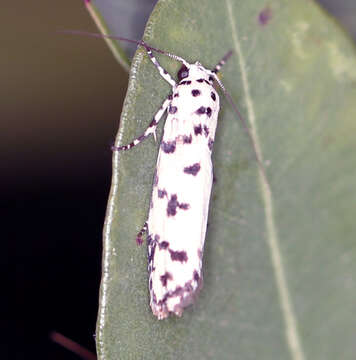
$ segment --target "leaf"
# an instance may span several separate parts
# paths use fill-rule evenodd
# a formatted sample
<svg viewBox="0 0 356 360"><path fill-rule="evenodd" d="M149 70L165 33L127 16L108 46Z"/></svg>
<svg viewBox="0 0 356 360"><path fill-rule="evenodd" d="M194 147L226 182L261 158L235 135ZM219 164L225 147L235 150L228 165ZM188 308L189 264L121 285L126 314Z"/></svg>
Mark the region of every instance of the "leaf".
<svg viewBox="0 0 356 360"><path fill-rule="evenodd" d="M105 0L84 0L87 10L102 34L108 35L120 35L132 39L140 40L142 37L145 25L150 14L157 0L133 0L127 1ZM121 48L124 49L131 58L135 51L136 47L129 43L123 42L118 46L117 42L106 38L105 40L119 63L126 69L128 62L126 56L123 55ZM103 21L105 17L106 22Z"/></svg>
<svg viewBox="0 0 356 360"><path fill-rule="evenodd" d="M216 182L213 188L204 256L204 286L195 304L186 310L182 317L159 321L150 312L148 295L146 246L137 247L134 239L147 217L158 145L151 138L128 152L115 152L113 158L113 177L104 231L103 270L97 330L97 346L99 359L321 359L354 359L356 325L353 314L356 295L356 224L355 162L356 70L355 48L338 26L311 1L256 0L190 1L159 1L148 22L144 38L151 45L179 55L192 62L198 60L211 69L230 48L235 54L222 69L221 79L248 123L266 168L268 183L264 181L249 140L240 122L223 95L213 158ZM129 85L116 144L126 144L143 132L170 90L140 47L133 60ZM169 73L174 74L179 65L168 58L159 55L159 60Z"/></svg>

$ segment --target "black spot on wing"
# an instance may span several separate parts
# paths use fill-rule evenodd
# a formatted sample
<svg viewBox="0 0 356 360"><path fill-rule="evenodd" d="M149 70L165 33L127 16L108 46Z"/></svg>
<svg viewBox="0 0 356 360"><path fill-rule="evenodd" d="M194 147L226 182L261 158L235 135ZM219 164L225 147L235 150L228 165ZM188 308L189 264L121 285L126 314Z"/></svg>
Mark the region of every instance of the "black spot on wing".
<svg viewBox="0 0 356 360"><path fill-rule="evenodd" d="M202 79L198 79L197 82L201 83L204 82L204 79L200 78Z"/></svg>
<svg viewBox="0 0 356 360"><path fill-rule="evenodd" d="M194 98L195 97L196 97L200 95L201 94L200 90L196 89L193 89L191 92Z"/></svg>
<svg viewBox="0 0 356 360"><path fill-rule="evenodd" d="M204 124L203 130L204 128L204 133L206 137L209 135L209 129L206 124L205 126Z"/></svg>
<svg viewBox="0 0 356 360"><path fill-rule="evenodd" d="M191 283L191 281L189 281L185 283L184 287L184 291L190 293L193 291L193 287Z"/></svg>
<svg viewBox="0 0 356 360"><path fill-rule="evenodd" d="M189 204L187 203L179 203L178 206L180 209L185 210L189 209Z"/></svg>
<svg viewBox="0 0 356 360"><path fill-rule="evenodd" d="M177 211L177 208L184 210L190 209L189 208L189 204L185 203L179 203L177 199L177 195L175 194L173 194L168 202L167 209L167 216L175 216Z"/></svg>
<svg viewBox="0 0 356 360"><path fill-rule="evenodd" d="M166 142L162 141L161 147L164 152L168 154L170 153L174 153L174 152L176 148L176 141L170 141Z"/></svg>
<svg viewBox="0 0 356 360"><path fill-rule="evenodd" d="M196 176L198 172L199 172L201 167L200 168L200 163L196 163L192 165L184 168L184 173L194 175L192 176Z"/></svg>
<svg viewBox="0 0 356 360"><path fill-rule="evenodd" d="M165 241L161 241L163 242L159 243L159 248L162 249L167 249L169 246L169 242Z"/></svg>
<svg viewBox="0 0 356 360"><path fill-rule="evenodd" d="M202 127L200 123L198 126L194 126L194 131L195 135L199 135L202 134Z"/></svg>
<svg viewBox="0 0 356 360"><path fill-rule="evenodd" d="M157 192L159 198L164 198L162 197L167 196L167 193L165 189L158 189Z"/></svg>
<svg viewBox="0 0 356 360"><path fill-rule="evenodd" d="M213 110L209 107L206 108L206 113L208 117L211 117L212 111Z"/></svg>
<svg viewBox="0 0 356 360"><path fill-rule="evenodd" d="M178 92L174 94L174 98L175 98L179 97L179 93Z"/></svg>
<svg viewBox="0 0 356 360"><path fill-rule="evenodd" d="M171 273L167 272L165 274L160 276L160 281L161 279L162 286L166 287L167 286L167 282L168 280L172 280L173 278Z"/></svg>
<svg viewBox="0 0 356 360"><path fill-rule="evenodd" d="M212 101L216 101L216 96L214 92L211 92L211 98L214 100Z"/></svg>
<svg viewBox="0 0 356 360"><path fill-rule="evenodd" d="M209 138L208 142L208 146L210 150L211 152L213 148L214 140L213 139Z"/></svg>
<svg viewBox="0 0 356 360"><path fill-rule="evenodd" d="M190 134L189 136L185 135L183 137L183 143L186 144L191 144L192 142L192 135Z"/></svg>
<svg viewBox="0 0 356 360"><path fill-rule="evenodd" d="M196 114L201 115L206 113L206 108L203 106L202 106L196 110Z"/></svg>
<svg viewBox="0 0 356 360"><path fill-rule="evenodd" d="M170 105L169 109L169 113L171 114L175 114L177 112L178 108L175 106Z"/></svg>
<svg viewBox="0 0 356 360"><path fill-rule="evenodd" d="M168 202L167 209L167 215L170 216L175 216L176 214L176 210L178 206L177 195L173 194Z"/></svg>
<svg viewBox="0 0 356 360"><path fill-rule="evenodd" d="M157 173L157 169L155 169L154 178L153 186L156 187L158 185L158 181L159 179Z"/></svg>
<svg viewBox="0 0 356 360"><path fill-rule="evenodd" d="M148 258L149 266L153 265L152 264L153 259L155 251L156 245L156 243L151 241L149 245L148 246ZM148 239L147 237L147 241L148 243Z"/></svg>
<svg viewBox="0 0 356 360"><path fill-rule="evenodd" d="M179 286L177 287L176 288L172 293L172 296L178 296L182 295L183 291L183 288Z"/></svg>
<svg viewBox="0 0 356 360"><path fill-rule="evenodd" d="M202 260L203 254L203 253L201 249L199 249L197 250L197 254L200 260L201 258Z"/></svg>
<svg viewBox="0 0 356 360"><path fill-rule="evenodd" d="M174 251L170 249L169 252L170 252L171 260L173 261L186 262L188 261L188 257L186 252L184 251Z"/></svg>
<svg viewBox="0 0 356 360"><path fill-rule="evenodd" d="M152 297L152 302L155 304L157 304L157 298L155 293L154 292L153 290L151 295Z"/></svg>
<svg viewBox="0 0 356 360"><path fill-rule="evenodd" d="M182 81L178 84L181 85L190 85L191 83L191 81L189 80L185 80L187 81Z"/></svg>
<svg viewBox="0 0 356 360"><path fill-rule="evenodd" d="M197 271L195 270L194 269L193 277L196 282L199 282L200 278L200 277Z"/></svg>

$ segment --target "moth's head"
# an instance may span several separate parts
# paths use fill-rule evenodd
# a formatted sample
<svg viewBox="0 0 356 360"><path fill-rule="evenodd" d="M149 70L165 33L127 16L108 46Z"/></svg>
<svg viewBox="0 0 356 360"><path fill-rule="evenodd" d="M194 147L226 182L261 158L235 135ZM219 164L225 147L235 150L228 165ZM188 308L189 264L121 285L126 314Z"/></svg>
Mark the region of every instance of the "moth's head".
<svg viewBox="0 0 356 360"><path fill-rule="evenodd" d="M212 81L211 76L211 71L206 69L198 62L197 62L193 64L183 64L178 72L178 82L180 82L183 80L191 80L191 81L200 79L204 79L210 82Z"/></svg>

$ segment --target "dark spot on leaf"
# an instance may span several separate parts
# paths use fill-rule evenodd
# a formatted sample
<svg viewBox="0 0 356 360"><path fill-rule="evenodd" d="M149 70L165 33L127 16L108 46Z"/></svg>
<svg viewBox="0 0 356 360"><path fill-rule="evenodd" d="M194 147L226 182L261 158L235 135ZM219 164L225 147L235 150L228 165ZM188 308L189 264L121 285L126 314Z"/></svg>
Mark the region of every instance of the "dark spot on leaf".
<svg viewBox="0 0 356 360"><path fill-rule="evenodd" d="M264 26L267 25L270 20L272 16L272 12L270 8L268 6L259 13L258 19L259 23Z"/></svg>

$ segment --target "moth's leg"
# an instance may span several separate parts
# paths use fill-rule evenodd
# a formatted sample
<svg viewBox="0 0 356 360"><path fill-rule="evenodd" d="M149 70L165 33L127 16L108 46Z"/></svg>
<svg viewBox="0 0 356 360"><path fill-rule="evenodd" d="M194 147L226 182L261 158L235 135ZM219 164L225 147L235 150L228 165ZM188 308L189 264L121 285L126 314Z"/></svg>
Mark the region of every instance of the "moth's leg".
<svg viewBox="0 0 356 360"><path fill-rule="evenodd" d="M142 245L143 241L142 237L144 233L146 233L148 229L148 225L147 222L145 222L142 229L140 231L137 235L136 237L136 241L137 245Z"/></svg>
<svg viewBox="0 0 356 360"><path fill-rule="evenodd" d="M112 146L112 151L117 151L128 150L137 145L145 139L152 133L156 142L156 132L155 132L158 124L164 113L167 109L171 101L171 96L169 96L163 103L159 110L158 111L153 118L151 122L145 132L138 137L129 144L127 145L116 147L118 146Z"/></svg>
<svg viewBox="0 0 356 360"><path fill-rule="evenodd" d="M177 86L176 85L176 83L174 79L168 73L159 63L153 54L150 48L148 47L146 47L147 54L148 54L151 60L158 70L161 76L173 87Z"/></svg>

